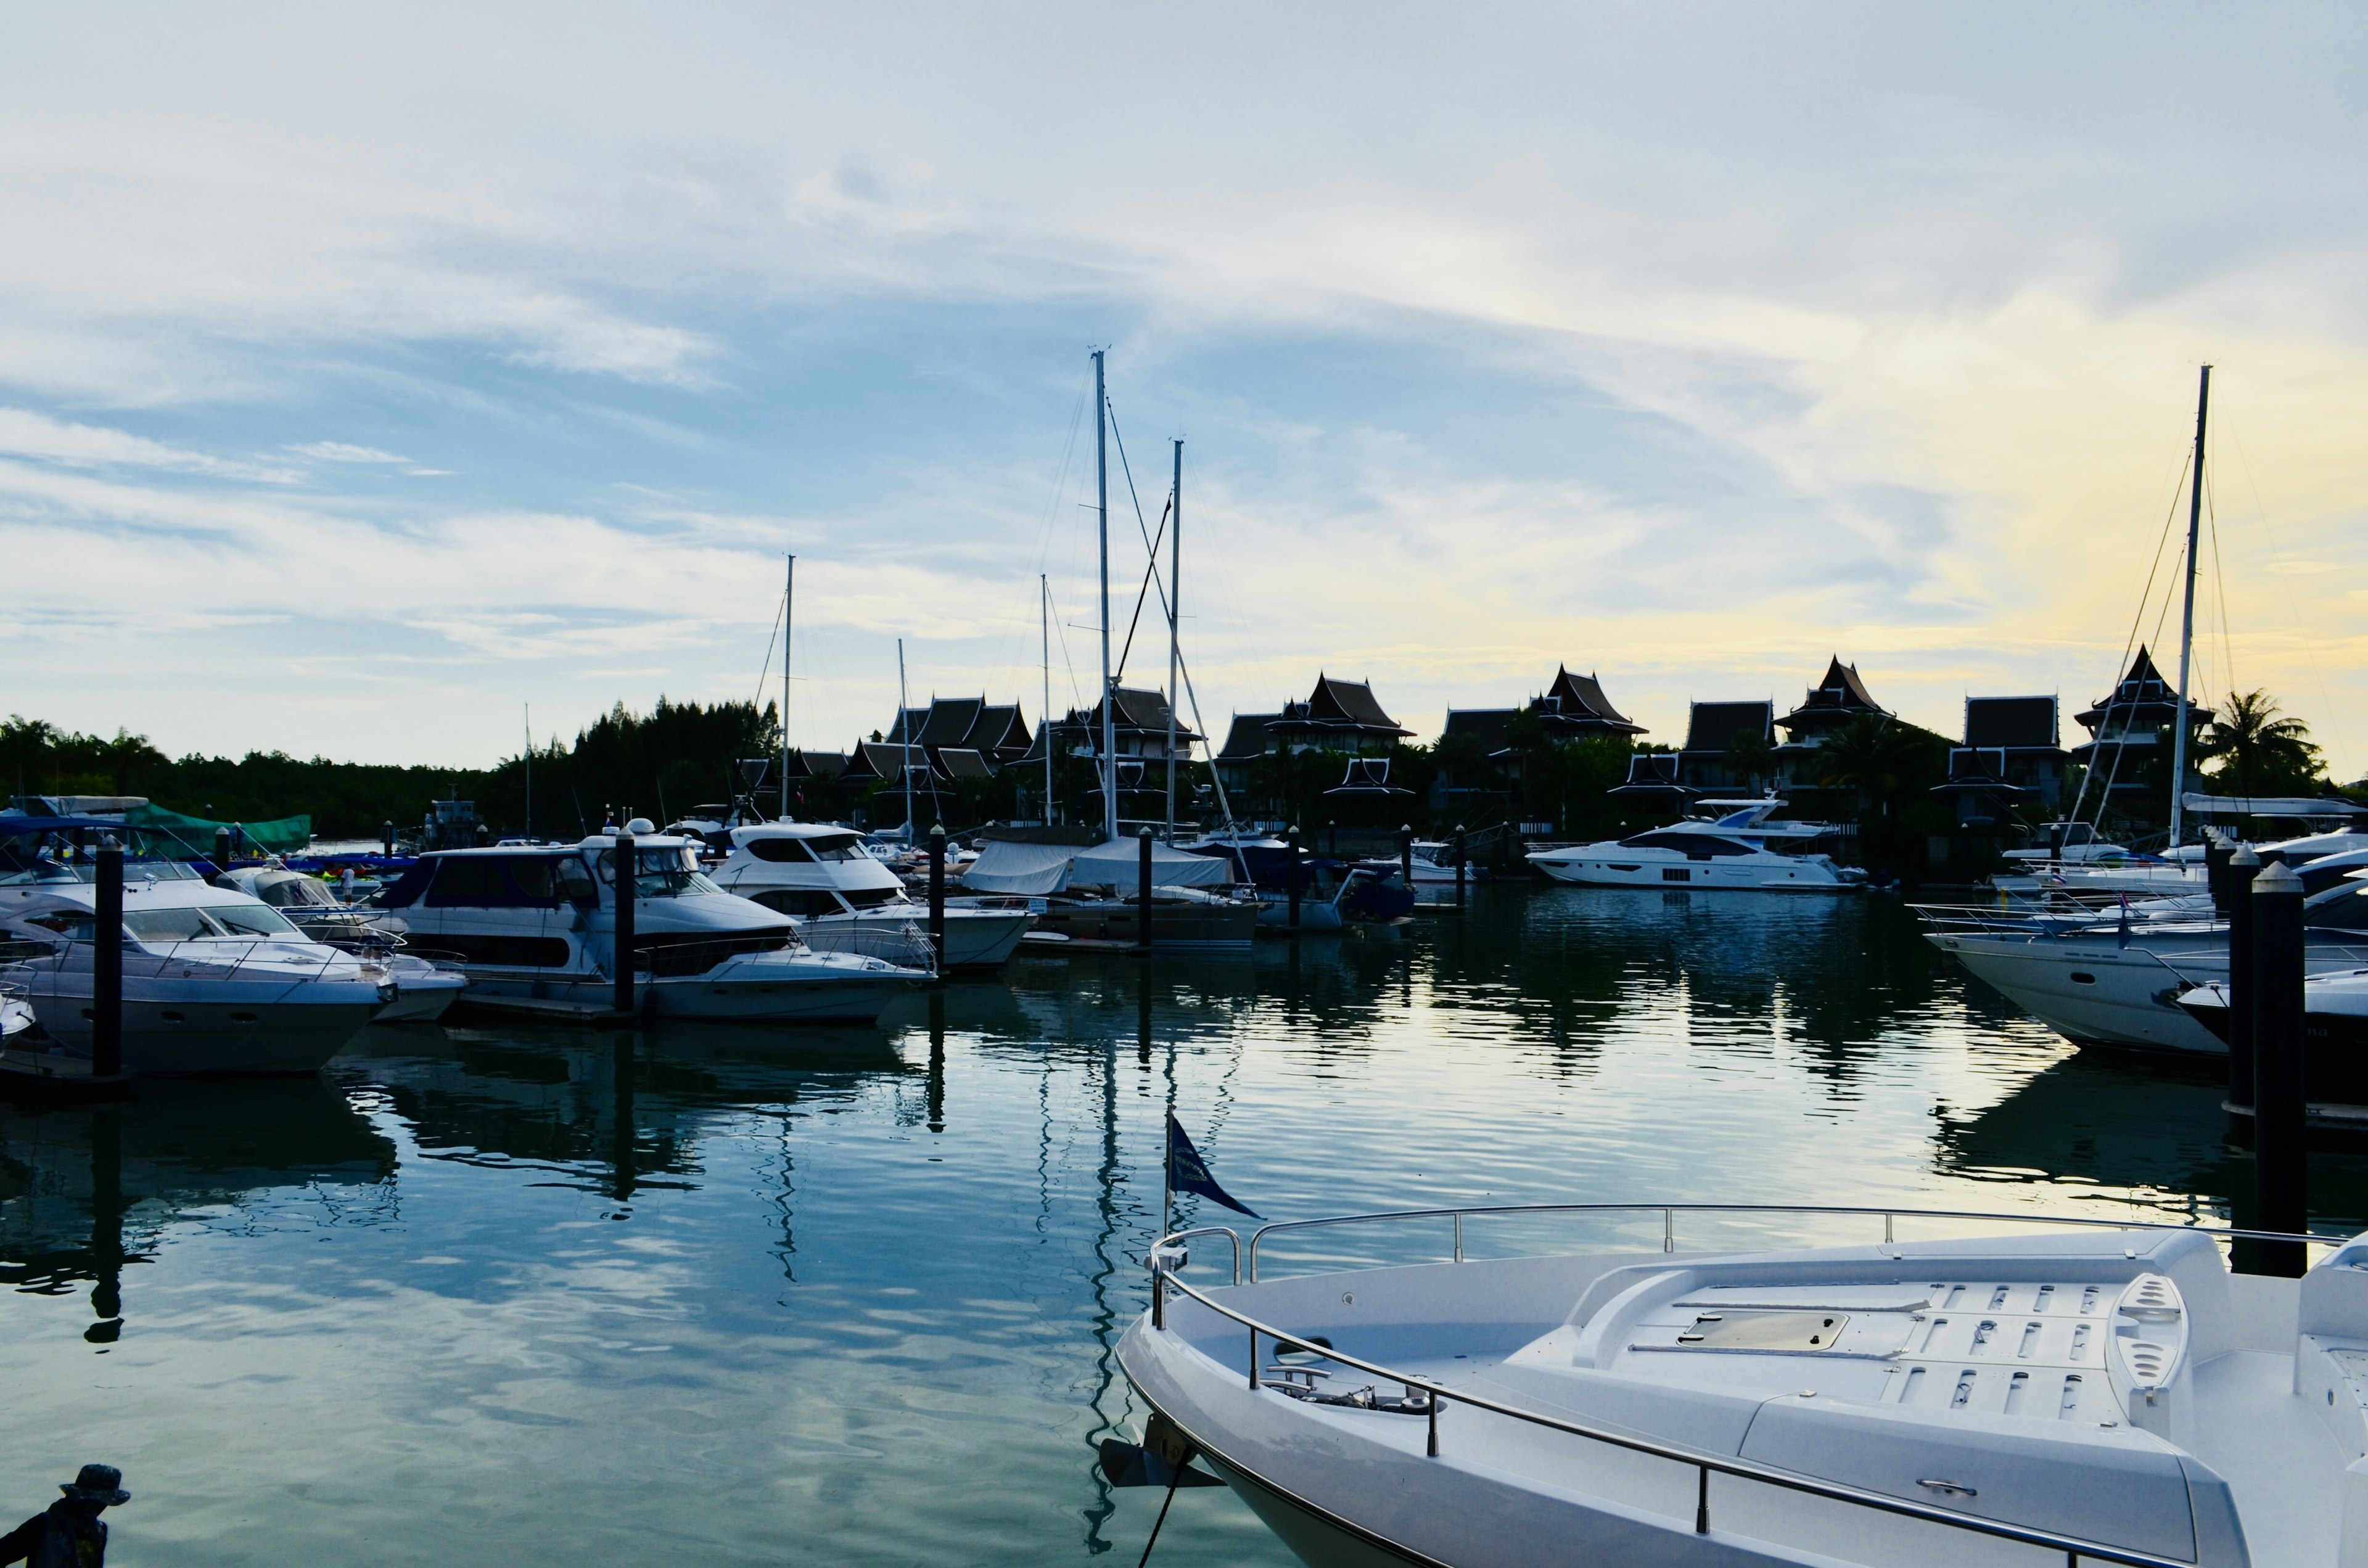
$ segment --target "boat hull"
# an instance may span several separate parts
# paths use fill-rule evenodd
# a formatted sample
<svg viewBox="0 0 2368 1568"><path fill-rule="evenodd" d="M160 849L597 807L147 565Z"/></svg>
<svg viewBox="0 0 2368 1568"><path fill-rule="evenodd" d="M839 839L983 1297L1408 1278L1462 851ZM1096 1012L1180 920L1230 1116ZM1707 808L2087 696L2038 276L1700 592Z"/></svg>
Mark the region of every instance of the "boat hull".
<svg viewBox="0 0 2368 1568"><path fill-rule="evenodd" d="M1247 949L1253 945L1259 920L1258 907L1248 903L1220 904L1155 902L1151 944L1154 951L1179 951ZM1127 947L1140 944L1140 908L1132 901L1107 901L1065 904L1054 903L1038 921L1038 928L1079 942Z"/></svg>
<svg viewBox="0 0 2368 1568"><path fill-rule="evenodd" d="M636 988L637 1006L659 1017L760 1022L833 1024L874 1024L890 1003L925 977L914 971L886 969L868 977L859 974L812 978L715 974L643 979ZM471 969L465 1002L472 1007L545 1014L568 1010L594 1012L607 1009L614 1000L613 983L602 975L554 975L531 971Z"/></svg>
<svg viewBox="0 0 2368 1568"><path fill-rule="evenodd" d="M370 1022L381 1005L375 985L336 986L344 994L289 997L287 984L245 986L234 982L206 982L207 989L229 994L198 1000L185 995L142 995L134 979L126 976L120 1050L125 1072L140 1076L299 1075L316 1072ZM28 988L28 1001L43 1029L73 1052L86 1056L92 1049L91 994L87 987L59 992L37 980Z"/></svg>
<svg viewBox="0 0 2368 1568"><path fill-rule="evenodd" d="M2120 948L2110 939L2070 947L2061 942L2011 934L1930 933L1928 939L2018 1006L2076 1043L2224 1057L2227 1047L2177 1003L2186 986L2226 977L2226 954L2202 947L2157 955L2142 946Z"/></svg>
<svg viewBox="0 0 2368 1568"><path fill-rule="evenodd" d="M1683 861L1594 855L1554 858L1565 851L1531 857L1530 863L1552 881L1568 885L1687 891L1836 893L1858 892L1859 882L1844 880L1827 868L1779 856L1733 858L1727 860Z"/></svg>

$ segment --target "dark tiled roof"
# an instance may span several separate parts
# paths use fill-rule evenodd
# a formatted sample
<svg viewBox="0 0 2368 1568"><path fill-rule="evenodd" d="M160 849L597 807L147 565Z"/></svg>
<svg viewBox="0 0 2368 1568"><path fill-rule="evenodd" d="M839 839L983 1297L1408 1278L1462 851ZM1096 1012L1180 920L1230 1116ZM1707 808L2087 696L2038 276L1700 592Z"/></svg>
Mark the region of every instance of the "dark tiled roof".
<svg viewBox="0 0 2368 1568"><path fill-rule="evenodd" d="M961 744L1005 759L1030 750L1031 738L1019 705L982 706L972 728Z"/></svg>
<svg viewBox="0 0 2368 1568"><path fill-rule="evenodd" d="M953 779L991 778L994 770L979 751L968 748L940 747L936 754L938 767L944 776Z"/></svg>
<svg viewBox="0 0 2368 1568"><path fill-rule="evenodd" d="M916 744L910 748L886 742L863 742L857 745L842 776L851 780L873 779L901 781L908 750L912 766L922 772L930 771L928 752Z"/></svg>
<svg viewBox="0 0 2368 1568"><path fill-rule="evenodd" d="M1410 795L1412 791L1391 784L1389 780L1389 760L1385 758L1352 758L1348 761L1342 783L1325 792L1326 796L1355 795Z"/></svg>
<svg viewBox="0 0 2368 1568"><path fill-rule="evenodd" d="M1569 719L1593 719L1599 724L1634 733L1645 733L1644 727L1636 725L1611 704L1595 675L1578 676L1571 674L1565 666L1558 666L1557 676L1542 701L1550 701L1563 717Z"/></svg>
<svg viewBox="0 0 2368 1568"><path fill-rule="evenodd" d="M930 747L964 745L985 705L983 699L933 699L917 738L920 744Z"/></svg>
<svg viewBox="0 0 2368 1568"><path fill-rule="evenodd" d="M1751 731L1772 740L1773 702L1696 702L1691 705L1684 751L1724 753L1737 732Z"/></svg>
<svg viewBox="0 0 2368 1568"><path fill-rule="evenodd" d="M1366 730L1409 735L1383 710L1372 693L1369 683L1341 681L1321 675L1307 704L1309 721L1317 724L1349 724Z"/></svg>
<svg viewBox="0 0 2368 1568"><path fill-rule="evenodd" d="M848 768L848 759L845 754L833 751L793 750L793 773L796 765L802 764L810 777L820 778L837 778Z"/></svg>
<svg viewBox="0 0 2368 1568"><path fill-rule="evenodd" d="M1969 747L2055 747L2058 744L2057 702L2054 696L2032 697L1967 698L1965 704L1964 744Z"/></svg>
<svg viewBox="0 0 2368 1568"><path fill-rule="evenodd" d="M1169 706L1164 692L1121 687L1117 689L1113 718L1115 729L1165 736L1169 721ZM1102 723L1102 705L1099 700L1086 715L1071 714L1072 721L1089 730L1091 735L1099 737ZM1178 713L1176 719L1177 738L1180 745L1201 739Z"/></svg>
<svg viewBox="0 0 2368 1568"><path fill-rule="evenodd" d="M1447 714L1441 739L1468 735L1476 740L1492 755L1506 748L1508 725L1521 710L1518 709L1451 710Z"/></svg>
<svg viewBox="0 0 2368 1568"><path fill-rule="evenodd" d="M2109 706L2116 717L2138 727L2176 723L2177 694L2160 674L2144 645L2140 647L2128 671L2112 692L2075 718L2085 727L2095 733L2106 719ZM2191 700L2191 721L2200 722L2209 719L2211 710Z"/></svg>
<svg viewBox="0 0 2368 1568"><path fill-rule="evenodd" d="M901 744L909 738L916 743L920 742L925 733L930 710L926 708L899 709L897 716L882 733L882 742Z"/></svg>
<svg viewBox="0 0 2368 1568"><path fill-rule="evenodd" d="M1247 761L1265 755L1268 748L1268 725L1281 717L1277 714L1235 714L1223 746L1216 758L1224 761Z"/></svg>

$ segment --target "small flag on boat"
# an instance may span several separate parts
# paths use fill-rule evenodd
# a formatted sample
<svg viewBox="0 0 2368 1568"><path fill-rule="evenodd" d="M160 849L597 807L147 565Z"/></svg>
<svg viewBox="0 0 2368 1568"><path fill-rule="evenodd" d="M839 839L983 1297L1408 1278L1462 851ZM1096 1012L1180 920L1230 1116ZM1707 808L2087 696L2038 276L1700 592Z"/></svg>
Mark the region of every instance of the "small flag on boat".
<svg viewBox="0 0 2368 1568"><path fill-rule="evenodd" d="M1168 1185L1172 1192L1190 1193L1208 1198L1232 1210L1253 1218L1262 1217L1227 1194L1214 1179L1182 1127L1171 1112L1167 1121L1168 1139L1167 1158Z"/></svg>

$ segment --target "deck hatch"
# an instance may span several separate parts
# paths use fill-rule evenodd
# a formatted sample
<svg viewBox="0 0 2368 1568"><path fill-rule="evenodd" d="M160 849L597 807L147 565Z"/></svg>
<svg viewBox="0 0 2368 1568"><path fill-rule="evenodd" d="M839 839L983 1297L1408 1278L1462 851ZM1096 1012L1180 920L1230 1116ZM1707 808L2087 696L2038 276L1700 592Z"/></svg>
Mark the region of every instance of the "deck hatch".
<svg viewBox="0 0 2368 1568"><path fill-rule="evenodd" d="M1677 1335L1678 1345L1708 1349L1813 1351L1830 1348L1850 1320L1848 1313L1791 1311L1729 1311L1699 1314L1691 1326Z"/></svg>

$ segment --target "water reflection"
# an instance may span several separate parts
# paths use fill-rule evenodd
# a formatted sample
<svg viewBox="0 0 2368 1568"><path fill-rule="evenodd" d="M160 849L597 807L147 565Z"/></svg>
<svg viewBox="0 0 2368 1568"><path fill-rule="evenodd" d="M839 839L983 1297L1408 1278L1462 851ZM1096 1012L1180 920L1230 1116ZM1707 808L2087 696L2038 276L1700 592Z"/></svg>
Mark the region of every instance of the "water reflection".
<svg viewBox="0 0 2368 1568"><path fill-rule="evenodd" d="M316 1079L242 1084L189 1083L148 1087L134 1100L93 1108L0 1102L0 1280L26 1293L59 1296L90 1283L93 1323L84 1333L90 1343L110 1345L124 1332L124 1268L153 1260L164 1233L177 1222L254 1235L326 1225L377 1222L392 1209L394 1149L332 1085Z"/></svg>
<svg viewBox="0 0 2368 1568"><path fill-rule="evenodd" d="M25 1328L27 1421L77 1431L90 1348L114 1324L166 1370L245 1353L313 1392L246 1419L260 1377L215 1396L165 1380L142 1394L143 1436L161 1486L220 1490L209 1434L237 1425L263 1466L331 1446L358 1475L404 1474L404 1488L352 1488L332 1511L275 1513L259 1551L298 1562L358 1531L383 1532L418 1556L569 1558L654 1527L719 1561L1057 1562L1139 1550L1158 1496L1109 1489L1094 1465L1096 1440L1140 1420L1111 1352L1144 1300L1142 1252L1157 1229L1165 1118L1178 1114L1234 1193L1275 1217L1443 1201L1788 1199L1971 1207L2216 1206L2250 1186L2246 1155L2224 1142L2214 1075L2076 1055L1942 967L1899 909L1882 901L1489 888L1463 916L1425 916L1396 933L1274 942L1227 958L1026 956L997 981L962 982L900 999L878 1030L788 1030L677 1024L601 1033L496 1026L370 1031L315 1085L188 1085L116 1112L0 1113L0 1241ZM1284 1563L1283 1551L1223 1492L1179 1495L1158 1552L1165 1564ZM2368 1186L2334 1157L2313 1164L2321 1210L2368 1208ZM487 1513L483 1476L514 1471L573 1483ZM1508 1223L1472 1228L1474 1251L1590 1240ZM1405 1239L1409 1256L1440 1256L1445 1230Z"/></svg>

